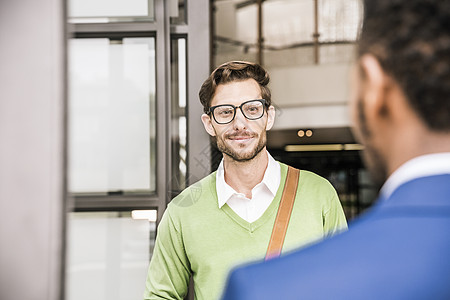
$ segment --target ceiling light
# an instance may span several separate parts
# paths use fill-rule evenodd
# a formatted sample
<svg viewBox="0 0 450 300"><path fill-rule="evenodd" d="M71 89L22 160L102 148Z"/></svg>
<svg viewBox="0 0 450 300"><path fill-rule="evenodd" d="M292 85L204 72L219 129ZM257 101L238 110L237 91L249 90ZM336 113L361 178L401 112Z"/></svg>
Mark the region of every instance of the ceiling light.
<svg viewBox="0 0 450 300"><path fill-rule="evenodd" d="M363 150L364 148L362 145L358 144L320 144L318 145L286 145L285 147L285 151L290 152L296 152L317 151L341 151L346 150L344 151L355 150Z"/></svg>
<svg viewBox="0 0 450 300"><path fill-rule="evenodd" d="M133 219L137 220L140 219L145 219L151 222L156 222L157 218L157 211L155 210L133 210L131 213Z"/></svg>

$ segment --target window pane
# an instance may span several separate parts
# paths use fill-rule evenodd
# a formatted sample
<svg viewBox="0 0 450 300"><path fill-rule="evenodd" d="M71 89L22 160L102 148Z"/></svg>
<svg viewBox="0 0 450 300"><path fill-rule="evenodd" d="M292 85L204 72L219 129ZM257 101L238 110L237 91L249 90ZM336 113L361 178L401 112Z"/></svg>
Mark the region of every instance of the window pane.
<svg viewBox="0 0 450 300"><path fill-rule="evenodd" d="M359 27L361 22L362 14L362 4L360 0L319 0L319 23L320 41L324 42L337 41L356 41Z"/></svg>
<svg viewBox="0 0 450 300"><path fill-rule="evenodd" d="M172 180L169 182L170 186L170 192L169 199L175 196L186 187L187 173L187 144L187 130L186 107L186 97L187 93L186 86L187 81L186 78L186 38L171 38L171 65L172 63L171 93L172 99L171 104L172 118L171 122L172 126L172 153L171 157L172 165Z"/></svg>
<svg viewBox="0 0 450 300"><path fill-rule="evenodd" d="M142 299L144 288L144 282L146 277L148 265L154 245L156 224L153 220L137 219L132 218L131 212L91 212L87 213L70 213L68 219L68 244L67 271L67 292L66 299L71 300L81 300Z"/></svg>
<svg viewBox="0 0 450 300"><path fill-rule="evenodd" d="M236 5L236 1L229 1L215 1L214 6L214 46L213 50L214 60L214 67L219 65L225 62L233 60L256 61L257 25L256 4L248 4Z"/></svg>
<svg viewBox="0 0 450 300"><path fill-rule="evenodd" d="M275 48L283 48L290 47L300 43L311 42L314 29L314 0L286 0L276 1L275 0L263 2L263 31L264 41L266 45Z"/></svg>
<svg viewBox="0 0 450 300"><path fill-rule="evenodd" d="M124 38L120 40L112 40L105 38L97 39L74 39L70 41L69 68L69 177L69 191L76 193L141 192L155 191L155 47L153 38Z"/></svg>
<svg viewBox="0 0 450 300"><path fill-rule="evenodd" d="M315 63L314 32L315 17L313 0L267 0L263 2L262 24L263 30L263 64L267 67L291 67L311 64ZM238 59L256 61L257 55L257 23L258 5L253 1L243 1L237 4L233 0L215 1L215 28L214 45L215 65L231 60ZM354 52L354 46L362 14L362 5L360 0L318 0L318 26L320 47L319 63L323 64L328 63L347 63L352 61Z"/></svg>
<svg viewBox="0 0 450 300"><path fill-rule="evenodd" d="M154 20L154 0L118 0L114 1L104 0L68 0L68 14L71 22L77 23L80 22L113 22L122 21L145 20Z"/></svg>

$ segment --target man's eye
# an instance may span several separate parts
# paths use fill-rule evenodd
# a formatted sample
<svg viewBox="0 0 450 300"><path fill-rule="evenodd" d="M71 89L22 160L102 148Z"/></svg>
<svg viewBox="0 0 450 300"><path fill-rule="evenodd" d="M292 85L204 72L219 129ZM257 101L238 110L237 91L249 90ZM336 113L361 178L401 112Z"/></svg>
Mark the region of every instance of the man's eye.
<svg viewBox="0 0 450 300"><path fill-rule="evenodd" d="M261 106L253 105L254 106L250 106L246 108L246 112L250 114L255 114L260 113L261 109Z"/></svg>
<svg viewBox="0 0 450 300"><path fill-rule="evenodd" d="M234 112L231 110L223 110L219 111L219 114L223 116L226 116L231 114Z"/></svg>

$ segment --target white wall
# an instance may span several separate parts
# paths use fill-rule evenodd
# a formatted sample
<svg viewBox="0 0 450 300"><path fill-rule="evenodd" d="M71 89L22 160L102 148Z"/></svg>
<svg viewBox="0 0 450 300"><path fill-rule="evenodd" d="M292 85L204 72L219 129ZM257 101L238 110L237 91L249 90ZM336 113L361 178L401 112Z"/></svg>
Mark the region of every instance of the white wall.
<svg viewBox="0 0 450 300"><path fill-rule="evenodd" d="M0 210L2 214L0 221L0 300L17 299L52 300L62 299L64 277L63 266L65 179L64 161L65 59L65 24L64 1L56 0L26 0L22 1L2 0L0 4Z"/></svg>
<svg viewBox="0 0 450 300"><path fill-rule="evenodd" d="M347 105L349 97L349 74L351 67L350 63L340 64L311 65L269 69L271 80L270 86L272 91L272 99L278 110L277 118L273 129L305 128L304 127L318 128L323 127L341 127L350 126L350 121L347 109Z"/></svg>
<svg viewBox="0 0 450 300"><path fill-rule="evenodd" d="M271 80L270 86L274 95L273 99L277 105L282 106L328 105L344 104L347 103L349 95L349 83L348 76L350 69L350 64L328 64L326 65L311 65L269 69Z"/></svg>

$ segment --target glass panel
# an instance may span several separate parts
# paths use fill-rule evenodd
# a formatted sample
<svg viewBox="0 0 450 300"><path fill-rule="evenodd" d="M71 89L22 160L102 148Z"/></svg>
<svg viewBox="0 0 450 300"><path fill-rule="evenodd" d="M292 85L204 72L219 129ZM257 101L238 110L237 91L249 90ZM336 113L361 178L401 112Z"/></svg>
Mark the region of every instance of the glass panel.
<svg viewBox="0 0 450 300"><path fill-rule="evenodd" d="M97 0L68 0L68 11L69 21L75 23L92 22L104 22L136 21L150 21L154 20L154 0L126 0L119 1Z"/></svg>
<svg viewBox="0 0 450 300"><path fill-rule="evenodd" d="M264 66L270 70L276 68L287 68L298 67L306 65L312 65L314 61L313 45L306 45L293 48L273 51L267 50L264 51ZM326 64L349 63L353 61L355 53L355 44L350 43L348 44L339 44L335 45L331 44L320 45L319 50L319 64Z"/></svg>
<svg viewBox="0 0 450 300"><path fill-rule="evenodd" d="M319 59L320 64L325 64L346 63L350 63L354 61L356 50L356 44L352 43L346 44L326 44L320 45L319 50Z"/></svg>
<svg viewBox="0 0 450 300"><path fill-rule="evenodd" d="M172 38L171 43L171 64L172 68L171 77L171 96L172 94L171 108L172 140L171 138L172 148L171 160L172 162L172 179L169 183L169 197L170 199L177 195L182 190L186 188L187 174L187 144L186 146L187 138L186 100L187 91L186 88L186 38Z"/></svg>
<svg viewBox="0 0 450 300"><path fill-rule="evenodd" d="M70 213L68 217L68 231L67 284L66 299L71 300L116 300L142 299L144 288L144 281L146 277L148 265L154 246L156 231L155 214L151 214L151 220L132 218L131 212L90 212L86 213Z"/></svg>
<svg viewBox="0 0 450 300"><path fill-rule="evenodd" d="M297 1L287 0L281 1L268 1L263 4L263 18L264 22L263 29L264 43L263 61L264 65L268 68L291 67L301 65L310 64L314 60L312 44L312 36L314 29L314 1L308 0Z"/></svg>
<svg viewBox="0 0 450 300"><path fill-rule="evenodd" d="M340 41L356 41L357 36L362 17L362 4L360 0L319 0L319 30L320 34L319 39L321 42Z"/></svg>
<svg viewBox="0 0 450 300"><path fill-rule="evenodd" d="M313 32L314 34L314 0L265 0L263 4L263 37L264 41L263 62L267 68L292 67L315 63ZM244 1L238 4L234 1L215 1L215 17L214 58L215 65L231 60L238 59L256 61L257 53L257 4L252 1ZM344 63L351 62L354 54L354 46L362 14L362 5L359 0L318 0L319 19L318 23L320 36L319 63Z"/></svg>
<svg viewBox="0 0 450 300"><path fill-rule="evenodd" d="M268 59L270 65L281 59L282 64L292 65L292 59L301 63L313 61L313 55L311 46L314 21L313 16L313 1L309 0L279 0L275 1L263 1L263 16L264 62L265 66ZM258 21L257 17L258 9L256 2L247 1L237 5L232 1L215 2L215 54L215 65L231 60L239 59L251 61L256 61L257 53L257 27ZM302 47L299 51L295 51L298 47Z"/></svg>
<svg viewBox="0 0 450 300"><path fill-rule="evenodd" d="M250 44L235 41L221 37L216 37L214 43L214 67L216 67L223 63L233 60L240 60L245 61L256 62L257 57L256 48L248 45Z"/></svg>
<svg viewBox="0 0 450 300"><path fill-rule="evenodd" d="M170 20L170 24L174 25L187 24L187 0L168 0L169 2Z"/></svg>
<svg viewBox="0 0 450 300"><path fill-rule="evenodd" d="M124 38L120 40L112 40L106 38L70 40L69 65L69 121L69 191L76 193L104 193L151 192L155 190L155 47L153 38Z"/></svg>
<svg viewBox="0 0 450 300"><path fill-rule="evenodd" d="M215 67L225 62L233 60L256 61L256 40L257 31L256 4L242 5L237 5L235 1L214 1L214 46L213 50L214 62Z"/></svg>
<svg viewBox="0 0 450 300"><path fill-rule="evenodd" d="M263 30L264 42L267 47L275 49L290 47L300 43L311 42L314 29L314 1L310 0L278 0L276 1L265 1L263 5Z"/></svg>

